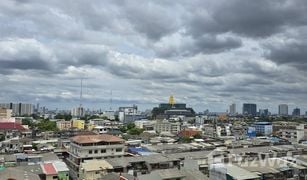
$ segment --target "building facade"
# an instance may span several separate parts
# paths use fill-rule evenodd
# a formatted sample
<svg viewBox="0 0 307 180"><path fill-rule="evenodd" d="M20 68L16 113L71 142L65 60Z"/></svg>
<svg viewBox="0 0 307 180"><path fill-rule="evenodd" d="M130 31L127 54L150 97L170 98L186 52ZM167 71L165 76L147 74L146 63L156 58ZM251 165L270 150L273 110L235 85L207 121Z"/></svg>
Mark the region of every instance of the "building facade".
<svg viewBox="0 0 307 180"><path fill-rule="evenodd" d="M79 175L80 170L79 165L87 160L98 159L104 159L114 157L122 157L124 154L124 140L116 136L105 134L100 135L86 135L76 136L71 138L71 142L69 152L68 164L70 171L70 175L72 179L80 179Z"/></svg>
<svg viewBox="0 0 307 180"><path fill-rule="evenodd" d="M11 118L12 114L12 110L11 109L1 108L0 106L0 120L2 118L7 119Z"/></svg>
<svg viewBox="0 0 307 180"><path fill-rule="evenodd" d="M278 114L282 116L287 116L288 114L288 105L286 104L280 104L278 107Z"/></svg>
<svg viewBox="0 0 307 180"><path fill-rule="evenodd" d="M272 125L272 123L270 122L256 122L251 126L254 127L257 135L271 135L273 130Z"/></svg>
<svg viewBox="0 0 307 180"><path fill-rule="evenodd" d="M33 105L31 104L19 103L13 104L15 103L0 103L0 107L8 109L11 109L12 111L12 115L17 116L29 115L33 114Z"/></svg>
<svg viewBox="0 0 307 180"><path fill-rule="evenodd" d="M158 133L169 132L167 133L177 134L181 129L181 123L177 122L171 122L163 120L164 121L157 121L156 124L156 130Z"/></svg>
<svg viewBox="0 0 307 180"><path fill-rule="evenodd" d="M229 114L231 115L235 115L236 113L236 104L231 104L229 107Z"/></svg>
<svg viewBox="0 0 307 180"><path fill-rule="evenodd" d="M66 130L71 129L72 125L72 122L70 121L60 120L62 121L57 121L56 124L58 129L61 130Z"/></svg>
<svg viewBox="0 0 307 180"><path fill-rule="evenodd" d="M250 104L244 103L243 106L242 114L246 115L250 115L255 116L257 115L257 105L255 104Z"/></svg>
<svg viewBox="0 0 307 180"><path fill-rule="evenodd" d="M301 115L300 112L300 108L295 108L294 110L293 108L292 116L300 116Z"/></svg>

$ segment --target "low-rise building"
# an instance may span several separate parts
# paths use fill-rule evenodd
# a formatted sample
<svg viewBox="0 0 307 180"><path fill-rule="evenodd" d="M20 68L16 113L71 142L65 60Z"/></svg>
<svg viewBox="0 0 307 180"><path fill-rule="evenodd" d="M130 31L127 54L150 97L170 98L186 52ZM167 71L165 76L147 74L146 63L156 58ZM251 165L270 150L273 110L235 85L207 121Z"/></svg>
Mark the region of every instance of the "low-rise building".
<svg viewBox="0 0 307 180"><path fill-rule="evenodd" d="M257 136L258 135L271 135L273 131L272 124L271 122L256 122L251 126L255 128Z"/></svg>
<svg viewBox="0 0 307 180"><path fill-rule="evenodd" d="M156 130L158 133L162 133L166 132L176 134L181 130L181 123L179 122L170 122L166 120L161 120L163 121L157 121L156 126Z"/></svg>
<svg viewBox="0 0 307 180"><path fill-rule="evenodd" d="M3 118L7 119L11 118L12 114L12 110L10 109L8 109L0 107L0 119Z"/></svg>
<svg viewBox="0 0 307 180"><path fill-rule="evenodd" d="M116 136L105 134L99 135L82 135L71 138L71 142L69 152L68 165L70 169L70 176L74 179L78 179L80 170L79 165L86 160L97 159L103 159L113 157L122 157L124 154L124 140Z"/></svg>
<svg viewBox="0 0 307 180"><path fill-rule="evenodd" d="M86 160L82 163L80 165L80 170L79 175L80 173L79 179L90 180L98 180L108 173L108 169L109 170L114 168L106 161L101 159L100 160L94 159L92 160Z"/></svg>
<svg viewBox="0 0 307 180"><path fill-rule="evenodd" d="M84 129L85 127L85 121L84 120L80 120L74 119L76 120L72 120L72 128L80 129Z"/></svg>
<svg viewBox="0 0 307 180"><path fill-rule="evenodd" d="M60 120L62 121L57 121L56 124L58 129L61 130L67 130L71 128L72 126L72 122L70 121Z"/></svg>

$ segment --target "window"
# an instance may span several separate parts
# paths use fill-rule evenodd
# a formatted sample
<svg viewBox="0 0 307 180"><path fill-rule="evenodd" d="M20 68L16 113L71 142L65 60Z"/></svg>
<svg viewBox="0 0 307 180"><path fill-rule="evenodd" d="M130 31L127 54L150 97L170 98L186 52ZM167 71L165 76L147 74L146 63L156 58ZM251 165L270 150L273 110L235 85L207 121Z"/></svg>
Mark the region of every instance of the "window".
<svg viewBox="0 0 307 180"><path fill-rule="evenodd" d="M92 150L89 150L89 154L92 154Z"/></svg>
<svg viewBox="0 0 307 180"><path fill-rule="evenodd" d="M116 151L117 152L121 152L123 150L121 148L117 148Z"/></svg>
<svg viewBox="0 0 307 180"><path fill-rule="evenodd" d="M107 150L103 149L102 148L101 153L106 153L106 151Z"/></svg>
<svg viewBox="0 0 307 180"><path fill-rule="evenodd" d="M97 154L98 152L98 150L94 150L94 153Z"/></svg>

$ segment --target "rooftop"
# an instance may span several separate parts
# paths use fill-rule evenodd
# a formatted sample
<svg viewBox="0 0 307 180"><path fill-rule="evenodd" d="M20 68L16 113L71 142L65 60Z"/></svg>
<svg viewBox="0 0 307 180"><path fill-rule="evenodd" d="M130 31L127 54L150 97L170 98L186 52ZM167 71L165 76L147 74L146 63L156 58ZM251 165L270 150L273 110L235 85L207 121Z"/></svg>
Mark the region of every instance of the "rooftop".
<svg viewBox="0 0 307 180"><path fill-rule="evenodd" d="M41 166L43 170L43 172L47 175L56 175L57 173L56 169L55 168L52 163L44 163L46 164L42 164Z"/></svg>
<svg viewBox="0 0 307 180"><path fill-rule="evenodd" d="M83 164L82 162L81 167L86 171L97 171L103 169L113 169L112 165L110 165L107 161L103 160L99 160L93 159L95 160L86 160Z"/></svg>
<svg viewBox="0 0 307 180"><path fill-rule="evenodd" d="M3 130L10 129L25 130L27 129L25 128L21 125L21 124L13 122L0 122L0 129L5 129Z"/></svg>
<svg viewBox="0 0 307 180"><path fill-rule="evenodd" d="M15 168L9 167L11 168L7 168L1 171L0 170L0 175L1 179L9 179L26 180L40 180L39 176L33 173L23 170Z"/></svg>
<svg viewBox="0 0 307 180"><path fill-rule="evenodd" d="M102 134L100 135L82 135L76 136L72 138L72 141L82 144L87 143L91 143L108 142L124 142L124 140L116 136L106 134Z"/></svg>

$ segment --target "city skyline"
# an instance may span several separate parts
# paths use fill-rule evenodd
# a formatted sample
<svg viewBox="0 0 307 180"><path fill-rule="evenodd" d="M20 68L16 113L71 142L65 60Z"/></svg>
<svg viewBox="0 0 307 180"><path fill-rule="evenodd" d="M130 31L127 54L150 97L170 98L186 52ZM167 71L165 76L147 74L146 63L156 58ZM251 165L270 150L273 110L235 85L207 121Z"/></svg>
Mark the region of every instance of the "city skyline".
<svg viewBox="0 0 307 180"><path fill-rule="evenodd" d="M89 2L79 1L60 1L44 2L31 0L25 1L13 1L5 0L0 2L0 22L3 26L0 30L0 82L2 86L0 94L0 102L11 102L40 103L52 108L70 109L79 105L80 79L83 79L83 107L94 108L94 107L107 109L122 106L136 104L143 110L153 107L162 102L167 102L168 96L174 95L177 102L186 103L198 112L206 110L224 112L233 103L237 104L236 110L241 111L243 103L256 103L258 109L268 109L273 113L277 113L279 104L289 104L289 115L295 107L299 107L302 113L306 112L307 104L306 100L307 90L306 54L307 42L307 5L305 0L265 1L225 1L193 0L189 3L169 1L165 2L149 1L142 2L112 1L93 1Z"/></svg>

